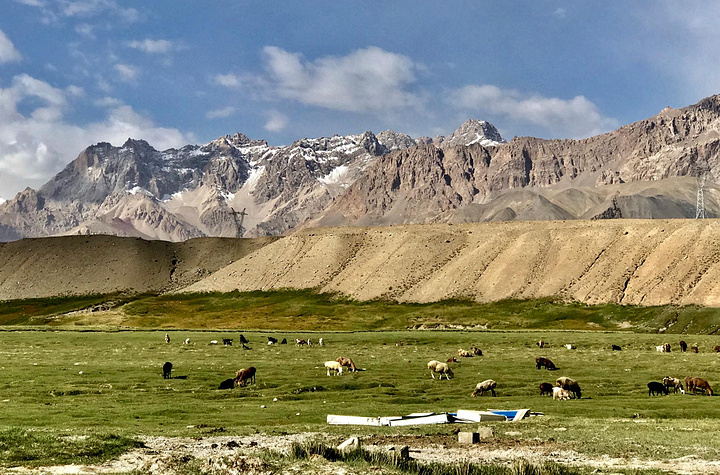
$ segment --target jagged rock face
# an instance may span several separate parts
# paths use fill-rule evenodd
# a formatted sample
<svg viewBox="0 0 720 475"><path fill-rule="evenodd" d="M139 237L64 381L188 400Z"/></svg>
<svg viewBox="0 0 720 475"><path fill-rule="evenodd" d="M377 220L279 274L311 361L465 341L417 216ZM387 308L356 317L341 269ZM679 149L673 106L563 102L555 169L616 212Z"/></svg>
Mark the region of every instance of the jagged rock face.
<svg viewBox="0 0 720 475"><path fill-rule="evenodd" d="M528 220L541 219L613 218L662 218L695 217L694 183L673 181L672 178L693 175L698 168L707 168L710 182L720 177L720 96L714 96L682 110L665 109L655 117L623 127L614 132L582 140L545 140L529 137L515 138L511 142L494 146L450 146L450 140L467 141L478 128L479 121L469 121L448 139L439 140L440 148L428 145L390 154L380 158L322 215L314 219L310 224L323 224L331 217L333 224L367 224L368 220L360 217L371 215L376 222L390 223L401 207L407 212L402 222L452 221L448 210L473 204L487 205L516 189L539 190L531 197L526 197L511 205L506 211L496 206L487 206L467 214L482 220L503 218ZM615 204L576 206L556 202L556 197L550 196L555 188L568 187L583 189L599 186L621 186L601 193L607 199L618 190L631 195L615 199ZM652 196L635 196L632 183L661 182ZM706 205L717 210L714 195L706 196ZM417 180L417 174L425 174L425 179ZM677 186L672 190L663 186Z"/></svg>
<svg viewBox="0 0 720 475"><path fill-rule="evenodd" d="M200 236L255 236L285 233L299 226L555 219L661 218L694 217L696 181L682 178L703 173L707 174L706 215L720 217L720 194L712 183L720 177L720 96L714 96L681 110L665 109L655 117L625 126L613 132L582 140L546 140L524 136L505 143L495 127L485 121L469 120L448 137L416 138L392 131L298 140L289 146L277 148L239 133L222 137L207 144L160 151L141 140L128 140L121 148L102 143L90 147L38 191L28 189L0 205L0 240L71 233L98 232L174 240Z"/></svg>
<svg viewBox="0 0 720 475"><path fill-rule="evenodd" d="M387 130L377 134L377 140L390 151L402 150L417 145L416 141L406 134L396 132L392 130Z"/></svg>
<svg viewBox="0 0 720 475"><path fill-rule="evenodd" d="M480 121L476 119L472 119L467 121L449 137L441 141L442 147L466 146L477 144L484 146L495 146L505 142L498 130L490 123L486 121Z"/></svg>

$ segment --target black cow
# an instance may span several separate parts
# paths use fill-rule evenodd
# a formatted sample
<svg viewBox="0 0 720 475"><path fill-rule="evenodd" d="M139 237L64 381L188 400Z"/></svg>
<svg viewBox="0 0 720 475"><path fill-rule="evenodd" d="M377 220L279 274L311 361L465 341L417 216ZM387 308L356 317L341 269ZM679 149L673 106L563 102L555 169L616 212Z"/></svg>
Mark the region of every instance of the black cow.
<svg viewBox="0 0 720 475"><path fill-rule="evenodd" d="M228 378L220 383L218 389L233 389L235 386L235 379L231 378Z"/></svg>
<svg viewBox="0 0 720 475"><path fill-rule="evenodd" d="M172 368L173 366L171 362L166 362L163 366L163 378L166 379L171 379L171 374Z"/></svg>
<svg viewBox="0 0 720 475"><path fill-rule="evenodd" d="M557 369L554 363L550 360L546 358L542 357L538 357L537 359L536 357L536 367L538 370L544 367L548 370L552 371Z"/></svg>
<svg viewBox="0 0 720 475"><path fill-rule="evenodd" d="M648 390L648 396L657 395L668 395L669 393L668 389L660 382L652 381L647 384Z"/></svg>

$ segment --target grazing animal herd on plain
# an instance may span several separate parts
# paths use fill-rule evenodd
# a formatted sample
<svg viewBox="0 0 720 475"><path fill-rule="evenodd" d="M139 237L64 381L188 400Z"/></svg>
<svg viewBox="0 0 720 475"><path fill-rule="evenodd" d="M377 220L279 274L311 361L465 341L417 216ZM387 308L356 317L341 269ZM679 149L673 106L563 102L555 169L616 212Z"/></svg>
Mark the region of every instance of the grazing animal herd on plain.
<svg viewBox="0 0 720 475"><path fill-rule="evenodd" d="M703 378L687 376L682 380L667 375L662 381L647 382L648 396L661 396L679 392L681 393L714 395L710 384ZM558 377L554 385L547 382L539 383L540 396L552 395L553 400L581 399L582 392L578 382L566 376ZM252 366L238 370L234 378L227 378L220 383L218 389L230 389L255 384L256 367ZM451 380L455 375L449 363L458 363L457 357L452 356L444 363L437 360L431 360L426 364L432 378ZM352 359L342 356L333 361L327 361L323 364L328 376L341 376L344 370L348 372L364 371L358 369ZM496 397L497 382L491 378L476 384L471 397L481 396L488 393ZM537 371L543 369L550 371L559 370L550 359L538 356L535 361ZM457 352L459 357L464 358L483 356L482 350L472 346L469 351L461 348ZM172 379L173 363L165 362L162 368L163 379ZM667 342L655 347L658 353L670 353L673 347ZM267 336L267 345L287 345L287 337L278 344L278 338ZM313 346L312 339L296 339L296 346ZM239 339L244 349L250 349L247 338L241 334ZM687 343L681 340L678 345L682 353L689 349ZM545 340L539 340L535 345L544 350L546 346ZM232 339L222 338L224 346L232 346ZM620 345L612 344L611 351L622 351ZM565 348L574 350L578 348L573 344L562 344ZM691 352L698 353L699 349L697 345L690 347ZM317 345L324 346L324 338L319 338ZM166 333L164 338L166 343L170 343L170 336ZM713 347L714 352L720 353L720 345ZM188 338L182 342L186 345L191 342ZM210 345L217 344L217 340L211 340ZM402 341L395 345L402 346Z"/></svg>

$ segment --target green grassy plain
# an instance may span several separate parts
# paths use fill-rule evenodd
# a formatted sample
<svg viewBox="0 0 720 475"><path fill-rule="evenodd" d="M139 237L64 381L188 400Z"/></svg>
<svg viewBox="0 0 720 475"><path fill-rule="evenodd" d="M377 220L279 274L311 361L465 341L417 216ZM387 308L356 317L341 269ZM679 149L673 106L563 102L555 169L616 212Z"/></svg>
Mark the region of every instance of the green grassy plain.
<svg viewBox="0 0 720 475"><path fill-rule="evenodd" d="M60 463L101 460L134 446L133 438L142 435L187 436L270 434L317 432L340 438L352 435L450 435L459 428L455 425L394 428L326 425L326 414L381 416L463 409L529 409L546 414L514 423L493 423L498 437L545 443L595 456L667 459L692 455L709 460L720 460L719 400L697 395L647 396L647 382L667 376L706 378L713 387L720 385L720 355L711 349L720 343L718 310L693 307L653 307L591 306L551 301L508 301L489 304L455 301L426 304L400 304L382 301L357 302L330 295L291 291L153 296L103 296L0 302L0 367L0 466ZM583 389L583 399L560 402L539 395L538 383L555 381L560 375L575 378ZM425 364L431 359L444 360L475 345L483 350L485 356L463 359L454 366L454 380L432 380ZM257 367L257 385L225 391L215 389L221 381L250 365ZM328 378L322 364L339 356L350 356L363 371ZM475 383L490 378L498 381L498 397L470 398ZM657 353L654 347L668 341L676 350L679 339L700 347L700 353ZM554 372L534 369L536 356L550 357L560 369ZM295 347L294 339L324 337L325 347ZM66 313L110 302L111 312ZM174 363L173 379L162 380L161 367L166 360ZM289 345L267 346L267 335L290 341ZM239 347L239 331L250 339L251 351ZM233 337L232 348L208 343ZM465 330L410 330L414 328L449 328L456 324ZM541 351L534 343L542 338L550 345ZM611 344L622 345L623 351L611 352ZM565 343L577 345L577 351L564 348ZM165 332L171 335L171 344L164 343ZM34 447L29 451L18 451L17 446ZM656 333L664 326L669 334Z"/></svg>
<svg viewBox="0 0 720 475"><path fill-rule="evenodd" d="M517 330L549 329L568 330L620 330L655 334L661 329L670 334L714 334L720 330L720 309L691 306L671 306L641 307L610 304L590 305L553 299L529 300L510 300L488 303L460 300L451 300L427 304L399 303L381 300L359 302L337 295L298 290L274 291L149 295L122 295L66 297L0 302L0 325L105 328L125 327L136 329L236 329L312 331L318 329L337 331L380 330L398 330L418 328L446 328L456 326L478 329ZM69 313L101 305L114 308L109 317L106 312L90 313Z"/></svg>
<svg viewBox="0 0 720 475"><path fill-rule="evenodd" d="M115 434L128 437L140 435L194 436L229 434L320 432L342 435L356 434L451 433L456 425L408 428L327 426L326 414L377 416L463 409L529 409L546 414L516 423L494 423L498 436L556 442L559 446L597 455L673 458L689 455L720 459L717 398L682 394L648 398L646 383L666 375L706 377L714 387L720 383L719 355L707 351L719 338L711 336L686 337L688 343L700 345L704 352L658 354L653 347L666 340L677 343L665 336L627 333L539 331L535 332L406 331L388 332L321 333L276 332L276 338L325 337L325 347L266 346L268 332L244 332L253 350L238 347L238 332L170 331L171 344L164 343L164 331L77 332L65 331L0 331L0 355L4 377L0 383L0 411L2 426L60 435ZM425 365L429 359L445 359L470 346L482 347L485 356L464 359L454 366L455 378L449 381L432 380ZM577 379L583 390L583 399L560 402L539 395L538 384L565 375ZM251 365L257 367L257 384L224 392L216 389L220 381ZM322 363L342 355L351 357L363 371L328 378ZM498 382L498 397L470 398L474 384L490 377ZM554 372L535 369L534 358L541 355L552 359L560 369ZM174 362L173 380L161 379L161 366L166 361ZM223 338L235 338L235 347L208 344ZM534 343L542 337L551 346L541 351ZM611 343L622 345L623 352L610 351ZM563 343L574 343L578 350L566 350ZM190 337L190 345L181 342Z"/></svg>

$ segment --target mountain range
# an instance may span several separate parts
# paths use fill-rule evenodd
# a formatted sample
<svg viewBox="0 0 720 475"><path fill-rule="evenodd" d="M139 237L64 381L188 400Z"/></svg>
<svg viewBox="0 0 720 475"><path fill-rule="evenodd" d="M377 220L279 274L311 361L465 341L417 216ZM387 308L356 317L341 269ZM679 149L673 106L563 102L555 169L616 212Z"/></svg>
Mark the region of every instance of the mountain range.
<svg viewBox="0 0 720 475"><path fill-rule="evenodd" d="M701 186L706 217L720 216L716 177L720 176L720 96L713 96L681 109L665 108L657 115L605 134L581 140L548 140L518 136L506 143L492 123L471 119L449 136L414 138L394 131L298 140L288 146L273 146L236 132L205 144L159 151L143 140L129 139L119 148L107 143L93 144L38 190L28 188L0 205L0 241L9 241L30 237L81 234L107 234L176 241L199 237L252 237L283 234L300 227L348 225L359 226L415 223L632 218L694 218Z"/></svg>

